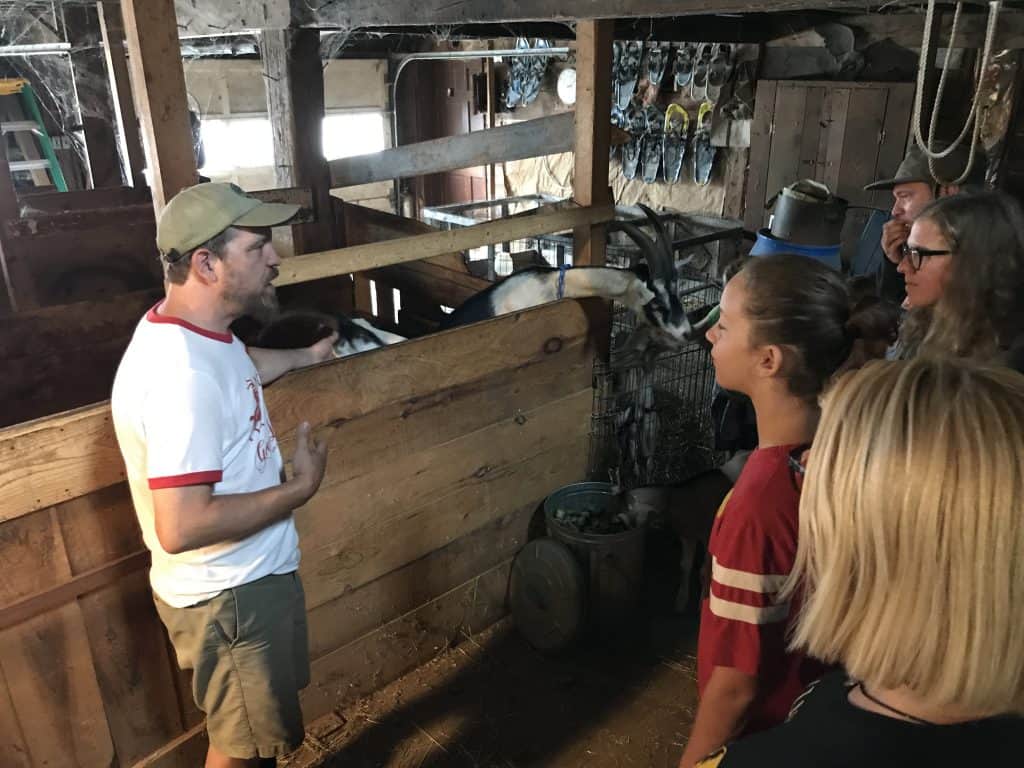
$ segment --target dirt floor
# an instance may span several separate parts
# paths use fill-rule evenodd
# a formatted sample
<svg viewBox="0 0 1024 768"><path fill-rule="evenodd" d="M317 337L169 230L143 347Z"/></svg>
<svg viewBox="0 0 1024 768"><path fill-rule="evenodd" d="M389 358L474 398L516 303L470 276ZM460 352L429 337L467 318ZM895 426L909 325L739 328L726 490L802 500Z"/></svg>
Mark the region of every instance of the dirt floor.
<svg viewBox="0 0 1024 768"><path fill-rule="evenodd" d="M665 585L656 601L648 594L647 607L628 641L593 641L555 659L532 650L508 618L480 635L468 638L433 661L350 707L341 709L311 725L304 747L288 763L286 768L399 768L414 767L521 768L545 766L601 768L626 767L676 768L696 710L696 621L693 608L683 617L670 612L672 585Z"/></svg>

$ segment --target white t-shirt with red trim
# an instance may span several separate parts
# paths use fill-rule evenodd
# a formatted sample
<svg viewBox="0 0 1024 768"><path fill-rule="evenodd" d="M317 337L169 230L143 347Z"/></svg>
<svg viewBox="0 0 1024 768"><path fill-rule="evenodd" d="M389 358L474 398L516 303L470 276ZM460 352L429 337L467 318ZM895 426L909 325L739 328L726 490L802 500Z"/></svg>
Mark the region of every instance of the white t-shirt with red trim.
<svg viewBox="0 0 1024 768"><path fill-rule="evenodd" d="M269 575L295 572L299 563L298 535L291 515L244 539L217 544L178 554L168 554L161 546L155 532L153 490L211 483L215 495L255 492L278 485L282 478L283 462L267 412L258 373L242 342L231 334L213 333L180 319L160 314L159 303L140 321L119 366L113 386L111 405L115 431L126 466L128 481L145 543L152 553L151 584L155 594L171 606L186 607L211 598L222 591Z"/></svg>

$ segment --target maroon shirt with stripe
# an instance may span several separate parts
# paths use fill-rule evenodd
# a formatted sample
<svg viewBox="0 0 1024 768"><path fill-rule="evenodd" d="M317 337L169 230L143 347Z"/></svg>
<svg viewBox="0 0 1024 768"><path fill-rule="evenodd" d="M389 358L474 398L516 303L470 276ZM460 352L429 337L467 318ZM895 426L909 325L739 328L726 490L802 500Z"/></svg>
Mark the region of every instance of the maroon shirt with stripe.
<svg viewBox="0 0 1024 768"><path fill-rule="evenodd" d="M712 527L698 646L698 685L702 696L715 666L729 667L758 678L760 692L743 733L752 733L783 723L797 696L825 670L819 663L785 649L788 633L798 607L795 600L782 600L778 593L794 565L797 540L799 497L798 479L789 463L790 453L800 447L791 445L754 450L731 492L722 503Z"/></svg>

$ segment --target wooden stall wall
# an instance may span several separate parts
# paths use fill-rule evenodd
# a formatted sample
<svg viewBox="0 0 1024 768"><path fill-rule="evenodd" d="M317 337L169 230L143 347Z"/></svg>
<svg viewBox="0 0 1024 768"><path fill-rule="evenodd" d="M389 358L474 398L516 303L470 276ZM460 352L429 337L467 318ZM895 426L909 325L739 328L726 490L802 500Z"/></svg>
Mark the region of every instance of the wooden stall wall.
<svg viewBox="0 0 1024 768"><path fill-rule="evenodd" d="M890 192L864 192L864 186L878 179L892 177L903 158L907 144L915 90L913 83L848 83L805 81L762 80L758 83L751 137L750 164L746 193L745 223L752 231L768 225L770 210L766 204L785 186L802 179L813 179L826 184L832 192L851 202L843 238L844 244L854 247L872 207L888 210L893 206ZM852 255L844 250L844 258Z"/></svg>
<svg viewBox="0 0 1024 768"><path fill-rule="evenodd" d="M311 419L330 447L327 473L319 494L296 515L303 548L301 569L308 601L313 681L301 698L308 721L384 684L503 615L510 559L524 541L529 519L546 493L584 477L592 397L592 361L608 341L607 312L603 302L565 301L293 373L267 389L268 403L285 457L290 456L297 423ZM5 766L195 766L206 746L201 716L191 705L187 675L179 674L150 599L146 573L147 560L129 498L106 404L0 431L0 560L5 566L0 582L0 752Z"/></svg>

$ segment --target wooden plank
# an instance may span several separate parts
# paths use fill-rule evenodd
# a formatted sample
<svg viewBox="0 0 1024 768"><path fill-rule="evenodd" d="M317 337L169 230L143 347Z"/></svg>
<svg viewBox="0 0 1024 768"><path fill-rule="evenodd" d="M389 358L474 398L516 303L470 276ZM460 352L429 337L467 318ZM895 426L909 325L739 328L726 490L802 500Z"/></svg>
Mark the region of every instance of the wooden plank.
<svg viewBox="0 0 1024 768"><path fill-rule="evenodd" d="M5 607L16 603L34 594L48 591L66 581L71 575L68 565L62 555L63 551L59 527L50 509L42 509L32 514L0 525L0 559L5 565L0 574L0 606Z"/></svg>
<svg viewBox="0 0 1024 768"><path fill-rule="evenodd" d="M55 507L61 534L67 549L72 574L79 575L145 549L141 533L127 484L119 484L61 504Z"/></svg>
<svg viewBox="0 0 1024 768"><path fill-rule="evenodd" d="M885 111L885 119L882 139L874 175L875 179L892 178L904 156L907 148L915 90L915 86L911 84L893 84L887 87L888 94ZM890 207L892 202L891 193L887 191L880 191L872 194L872 204L884 208Z"/></svg>
<svg viewBox="0 0 1024 768"><path fill-rule="evenodd" d="M110 89L114 101L120 152L124 169L125 181L136 188L146 188L147 184L143 173L146 163L140 136L138 119L133 98L124 41L124 24L119 1L103 0L97 4L104 51L110 83Z"/></svg>
<svg viewBox="0 0 1024 768"><path fill-rule="evenodd" d="M310 721L375 690L443 652L465 636L485 629L505 614L505 599L511 562L505 562L408 614L314 662L312 666L312 683L301 695L304 717Z"/></svg>
<svg viewBox="0 0 1024 768"><path fill-rule="evenodd" d="M108 402L21 425L0 430L0 522L12 519L66 500L72 499L125 480L123 462L112 427Z"/></svg>
<svg viewBox="0 0 1024 768"><path fill-rule="evenodd" d="M276 285L286 285L335 275L362 271L507 241L564 231L579 226L603 223L615 218L614 206L606 205L578 209L549 211L542 207L533 216L494 220L465 228L420 235L388 242L374 243L296 256L283 263Z"/></svg>
<svg viewBox="0 0 1024 768"><path fill-rule="evenodd" d="M800 157L806 109L807 89L799 85L781 83L778 89L775 106L774 127L771 144L771 151L766 190L768 198L774 196L784 187L800 179Z"/></svg>
<svg viewBox="0 0 1024 768"><path fill-rule="evenodd" d="M127 35L132 87L139 113L140 123L150 169L154 207L157 215L175 194L198 181L181 59L174 0L122 0L121 4Z"/></svg>
<svg viewBox="0 0 1024 768"><path fill-rule="evenodd" d="M829 127L825 147L825 163L824 180L829 189L835 192L840 188L840 175L844 154L845 141L850 104L851 94L855 89L849 88L845 82L842 88L833 88L827 95L826 100L827 116L826 121Z"/></svg>
<svg viewBox="0 0 1024 768"><path fill-rule="evenodd" d="M820 87L812 87L807 89L805 110L799 155L798 177L821 181L823 168L818 164L818 151L820 136L823 125L822 113L824 105L825 89Z"/></svg>
<svg viewBox="0 0 1024 768"><path fill-rule="evenodd" d="M773 119L778 85L777 81L760 81L757 86L751 135L749 180L747 186L744 221L747 228L755 231L762 227L766 221L765 204L768 197L767 186L767 178L771 155L771 146Z"/></svg>
<svg viewBox="0 0 1024 768"><path fill-rule="evenodd" d="M396 326L395 306L393 288L390 284L386 284L376 280L374 280L374 287L376 294L377 317L385 330L394 330Z"/></svg>
<svg viewBox="0 0 1024 768"><path fill-rule="evenodd" d="M50 765L107 766L115 764L116 759L79 605L71 603L0 633L0 662L11 693L13 704L33 765Z"/></svg>
<svg viewBox="0 0 1024 768"><path fill-rule="evenodd" d="M354 418L337 421L320 432L330 451L345 455L343 460L331 465L331 483L340 483L367 474L387 463L399 447L404 454L428 449L522 414L553 400L568 396L591 386L593 351L585 336L566 340L560 353L546 357L516 362L477 378L468 379L473 374L465 373L468 380L424 394L413 394ZM282 436L282 448L291 449L291 434ZM358 445L361 449L353 455L351 445Z"/></svg>
<svg viewBox="0 0 1024 768"><path fill-rule="evenodd" d="M95 590L117 582L149 566L150 562L150 554L148 550L143 550L90 570L65 581L58 586L44 590L25 599L0 609L0 630L19 625L37 616L69 603Z"/></svg>
<svg viewBox="0 0 1024 768"><path fill-rule="evenodd" d="M268 389L269 407L280 437L314 413L317 424L353 417L390 402L447 387L465 380L466 370L485 372L501 366L532 360L561 349L564 340L591 328L594 344L602 344L597 311L603 302L576 301L558 303L406 343L289 375ZM0 523L124 481L123 463L110 422L109 404L105 403L0 430L0 457L19 457L0 462ZM360 382L375 381L371 392ZM562 324L552 333L553 323Z"/></svg>
<svg viewBox="0 0 1024 768"><path fill-rule="evenodd" d="M82 117L82 125L86 146L86 155L89 186L95 188L115 186L121 183L122 178L115 129L117 123L115 106L102 43L99 2L69 6L64 9L64 23L71 46L70 61L75 90Z"/></svg>
<svg viewBox="0 0 1024 768"><path fill-rule="evenodd" d="M856 89L850 93L849 108L838 183L833 191L857 205L870 204L873 193L865 192L863 187L874 181L885 117L886 89Z"/></svg>
<svg viewBox="0 0 1024 768"><path fill-rule="evenodd" d="M373 304L371 280L366 274L362 275L359 274L353 275L354 311L358 314L369 318L373 316L372 308Z"/></svg>
<svg viewBox="0 0 1024 768"><path fill-rule="evenodd" d="M189 730L134 764L131 768L194 768L204 763L208 747L208 738L204 722L190 728Z"/></svg>
<svg viewBox="0 0 1024 768"><path fill-rule="evenodd" d="M315 660L441 595L494 566L512 557L525 542L528 525L537 505L530 504L503 516L433 552L360 588L309 611L310 657Z"/></svg>
<svg viewBox="0 0 1024 768"><path fill-rule="evenodd" d="M924 14L911 12L894 14L846 15L837 18L835 22L855 28L865 35L868 40L873 42L887 39L903 47L917 49L921 47L924 28ZM994 44L994 50L1024 48L1024 12L1004 7L1000 14ZM985 14L965 13L961 19L957 34L958 47L978 49L983 48L987 18ZM933 40L948 41L952 22L952 13L944 13Z"/></svg>
<svg viewBox="0 0 1024 768"><path fill-rule="evenodd" d="M10 695L9 687L0 667L0 755L3 755L7 768L33 768L28 748L17 719L17 715Z"/></svg>
<svg viewBox="0 0 1024 768"><path fill-rule="evenodd" d="M589 330L594 334L593 344L602 344L597 301L573 301L556 303L460 329L346 359L286 377L268 389L269 410L282 439L311 413L319 415L313 420L320 424L350 419L404 397L410 397L448 387L506 366L513 367L558 351L567 339ZM0 464L0 523L124 481L124 466L111 422L109 402L0 430L0 457L18 457L17 461L7 460ZM369 391L359 383L370 376L381 384ZM458 334L459 343L454 344L452 334Z"/></svg>
<svg viewBox="0 0 1024 768"><path fill-rule="evenodd" d="M577 73L575 122L573 199L582 206L606 205L613 202L609 183L609 157L611 93L611 65L614 31L614 21L581 20L576 24L577 47ZM604 226L581 226L574 230L573 264L603 266L606 262L606 234Z"/></svg>
<svg viewBox="0 0 1024 768"><path fill-rule="evenodd" d="M411 469L415 474L391 474L381 471L321 489L318 499L303 509L298 518L307 541L315 540L317 544L304 546L302 571L310 608L325 603L490 522L510 509L538 501L561 485L582 480L585 474L587 433L593 396L589 389L524 414L529 422L520 426L513 419L429 450L398 458L392 466ZM409 477L409 481L382 487L386 477ZM495 444L504 439L510 444Z"/></svg>
<svg viewBox="0 0 1024 768"><path fill-rule="evenodd" d="M822 10L849 7L849 0L634 0L627 7L617 0L573 0L553 5L545 0L505 0L501 2L478 2L453 4L448 0L432 0L411 4L404 0L350 0L344 3L311 4L301 0L291 0L293 22L305 26L339 27L343 29L405 25L425 26L490 22L537 21L620 18L625 15L637 17L652 17L708 14L770 12L789 10ZM192 0L191 6L211 4L215 0ZM238 18L233 18L228 22L234 30L238 28ZM228 21L222 11L218 23Z"/></svg>
<svg viewBox="0 0 1024 768"><path fill-rule="evenodd" d="M331 200L329 172L322 148L322 127L324 115L324 86L319 33L315 30L265 29L260 34L260 47L273 142L275 179L278 187L307 186L312 188L316 223L292 227L296 254L325 250L338 245Z"/></svg>
<svg viewBox="0 0 1024 768"><path fill-rule="evenodd" d="M304 420L331 428L344 428L346 424L385 406L403 401L431 403L438 393L500 372L534 364L560 353L562 349L584 335L592 348L601 344L608 326L599 324L597 311L604 302L592 300L559 302L426 337L336 361L285 376L266 390L267 403L279 441L287 449L299 423ZM0 454L6 448L0 431Z"/></svg>
<svg viewBox="0 0 1024 768"><path fill-rule="evenodd" d="M75 211L117 208L131 205L151 203L151 197L148 188L135 188L127 186L118 186L101 189L75 190L64 192L42 191L20 191L19 198L23 215L35 215L39 213L57 213Z"/></svg>
<svg viewBox="0 0 1024 768"><path fill-rule="evenodd" d="M119 764L130 765L179 735L183 731L174 685L164 628L155 610L147 572L139 569L115 583L82 598L80 603L104 706Z"/></svg>
<svg viewBox="0 0 1024 768"><path fill-rule="evenodd" d="M339 188L401 178L412 177L572 151L574 118L571 111L555 115L465 134L409 144L380 152L330 161L331 188Z"/></svg>
<svg viewBox="0 0 1024 768"><path fill-rule="evenodd" d="M21 218L4 222L6 235L13 238L27 238L45 235L87 235L95 230L107 227L113 223L120 227L129 227L139 224L153 226L153 211L151 202L123 207L82 211L72 211Z"/></svg>

